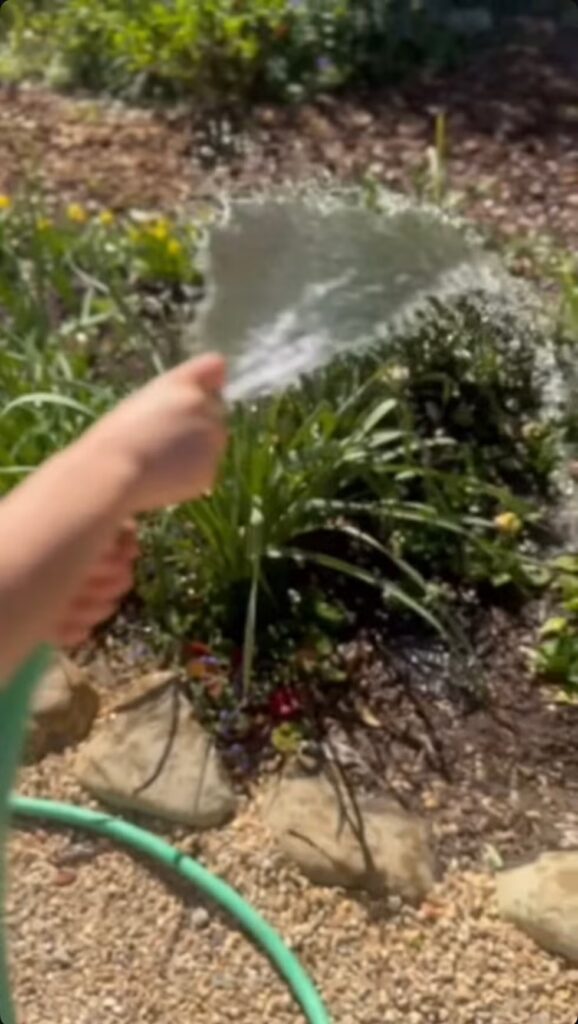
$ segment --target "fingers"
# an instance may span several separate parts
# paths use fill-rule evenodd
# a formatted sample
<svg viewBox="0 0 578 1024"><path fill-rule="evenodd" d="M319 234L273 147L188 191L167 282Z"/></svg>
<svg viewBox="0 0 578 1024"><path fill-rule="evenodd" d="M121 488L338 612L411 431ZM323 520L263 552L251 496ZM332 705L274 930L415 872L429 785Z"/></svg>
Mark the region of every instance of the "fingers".
<svg viewBox="0 0 578 1024"><path fill-rule="evenodd" d="M112 598L119 596L123 596L132 589L133 581L133 568L132 563L100 565L90 574L75 600L82 600L91 595L98 599L108 595Z"/></svg>
<svg viewBox="0 0 578 1024"><path fill-rule="evenodd" d="M83 628L75 629L71 627L63 627L55 632L52 642L58 647L67 650L73 649L85 643L90 637L92 630L91 628Z"/></svg>
<svg viewBox="0 0 578 1024"><path fill-rule="evenodd" d="M76 646L86 640L94 627L110 618L117 612L122 600L133 588L133 564L139 553L136 523L130 519L121 526L111 546L105 553L90 574L61 621L56 625L53 638L56 643L64 647Z"/></svg>
<svg viewBox="0 0 578 1024"><path fill-rule="evenodd" d="M79 603L62 622L58 624L54 632L53 641L61 646L66 647L76 646L88 639L92 631L95 627L111 618L118 610L121 599L109 600L87 600L83 603Z"/></svg>
<svg viewBox="0 0 578 1024"><path fill-rule="evenodd" d="M224 387L226 376L226 365L224 359L219 355L210 353L192 359L182 365L176 372L191 383L195 385L202 391L209 394L213 393L220 394Z"/></svg>
<svg viewBox="0 0 578 1024"><path fill-rule="evenodd" d="M56 625L53 638L56 643L65 646L72 646L82 642L88 638L92 630L98 625L106 621L116 614L122 602L123 597L132 589L132 577L129 581L125 580L118 582L113 590L88 587L78 598L61 622Z"/></svg>
<svg viewBox="0 0 578 1024"><path fill-rule="evenodd" d="M132 519L128 519L119 526L112 549L117 552L120 557L125 556L131 558L137 557L139 553L138 534L138 529L136 521Z"/></svg>
<svg viewBox="0 0 578 1024"><path fill-rule="evenodd" d="M86 615L88 610L92 609L92 614L98 616L102 607L105 613L110 604L117 602L132 589L134 577L133 572L133 564L138 554L138 545L134 523L120 530L114 545L101 559L90 573L70 608L70 614L74 614L81 610Z"/></svg>
<svg viewBox="0 0 578 1024"><path fill-rule="evenodd" d="M106 571L117 566L121 563L125 564L134 562L138 558L140 551L138 539L138 529L135 520L127 520L119 528L112 544L101 557L94 570L95 574L99 572Z"/></svg>

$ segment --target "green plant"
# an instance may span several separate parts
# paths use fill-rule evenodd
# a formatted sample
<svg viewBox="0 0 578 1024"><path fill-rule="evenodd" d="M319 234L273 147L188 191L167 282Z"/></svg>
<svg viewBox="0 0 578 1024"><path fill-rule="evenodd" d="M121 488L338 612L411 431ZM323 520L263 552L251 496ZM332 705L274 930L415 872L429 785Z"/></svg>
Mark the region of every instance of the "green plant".
<svg viewBox="0 0 578 1024"><path fill-rule="evenodd" d="M255 642L257 620L268 597L274 605L288 578L289 566L313 566L342 574L413 610L435 625L425 580L359 522L365 515L391 526L404 511L404 501L396 492L396 480L414 465L418 447L403 430L395 399L371 376L351 392L346 375L338 372L332 381L311 382L301 390L255 406L236 408L231 425L231 444L221 483L212 497L178 512L180 530L187 543L175 551L165 571L174 582L175 562L181 562L181 578L189 580L191 612L195 598L212 608L229 634L243 635L247 676ZM147 595L167 585L154 571ZM410 514L426 519L432 511L415 506Z"/></svg>
<svg viewBox="0 0 578 1024"><path fill-rule="evenodd" d="M160 613L171 608L171 630L185 634L199 623L244 645L247 682L257 637L264 625L295 614L285 595L296 589L303 593L317 575L329 586L328 574L350 581L346 590L376 591L387 605L418 616L431 627L448 632L443 608L443 578L457 585L490 581L494 586L532 587L535 582L532 561L523 550L538 515L535 507L511 493L489 453L476 461L452 435L454 403L474 403L479 393L487 400L490 387L479 366L466 372L460 360L448 364L447 314L427 335L433 354L445 355L445 388L453 399L432 430L422 411L424 360L416 360L410 373L411 341L407 352L408 368L400 375L400 366L384 365L378 355L362 360L351 359L310 380L283 397L236 409L231 422L231 446L221 481L212 497L152 525L150 545L164 561L152 560L142 582L145 600ZM505 432L496 443L498 451L513 447L515 443ZM533 459L526 453L528 482L534 477ZM459 341L471 353L472 337ZM470 426L471 448L476 449L476 436ZM415 337L423 343L423 329Z"/></svg>
<svg viewBox="0 0 578 1024"><path fill-rule="evenodd" d="M558 427L544 411L544 392L548 371L541 359L541 353L549 342L524 312L492 303L482 295L471 294L468 298L452 302L433 301L416 329L392 344L392 355L407 377L407 396L419 433L431 435L440 432L454 444L441 449L435 464L437 469L453 471L459 468L464 476L484 479L487 483L510 488L519 495L546 494L560 457Z"/></svg>
<svg viewBox="0 0 578 1024"><path fill-rule="evenodd" d="M92 215L77 202L62 210L47 211L37 194L30 194L17 200L0 194L0 489L5 490L13 480L70 440L127 389L127 365L133 378L148 375L163 366L164 355L143 312L153 286L161 298L200 282L196 264L198 235L192 228L178 226L160 217L138 223L118 221L109 210ZM173 296L170 312L157 316L169 338L177 323L179 303Z"/></svg>
<svg viewBox="0 0 578 1024"><path fill-rule="evenodd" d="M459 198L450 189L448 171L449 139L447 118L444 111L436 115L433 143L426 148L424 166L415 173L414 186L418 200L431 203L441 208L456 207Z"/></svg>
<svg viewBox="0 0 578 1024"><path fill-rule="evenodd" d="M558 270L561 289L561 320L563 328L567 331L574 340L578 340L578 261L575 256L565 255L562 259Z"/></svg>
<svg viewBox="0 0 578 1024"><path fill-rule="evenodd" d="M129 93L162 91L165 95L194 94L197 103L229 103L264 96L298 99L315 91L334 88L356 79L376 81L402 72L424 59L447 64L460 52L455 33L445 27L439 10L415 0L251 0L198 0L193 4L186 0L140 0L61 0L49 7L34 0L22 0L23 8L8 15L11 26L12 69L21 65L79 85Z"/></svg>
<svg viewBox="0 0 578 1024"><path fill-rule="evenodd" d="M551 590L557 613L548 619L540 629L538 646L533 656L534 669L537 675L549 681L562 684L569 693L578 693L578 556L566 555L555 560L550 568L551 574Z"/></svg>

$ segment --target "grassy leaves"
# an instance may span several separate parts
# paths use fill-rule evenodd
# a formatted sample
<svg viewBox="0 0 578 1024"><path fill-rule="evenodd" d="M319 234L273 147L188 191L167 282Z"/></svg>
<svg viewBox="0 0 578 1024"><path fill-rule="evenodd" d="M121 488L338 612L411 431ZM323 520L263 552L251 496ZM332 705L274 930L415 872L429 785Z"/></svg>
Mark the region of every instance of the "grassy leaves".
<svg viewBox="0 0 578 1024"><path fill-rule="evenodd" d="M517 520L529 511L507 491L462 470L460 453L442 438L420 433L409 409L408 398L381 368L363 369L355 360L336 366L284 396L233 410L230 448L218 487L210 498L175 513L185 541L175 577L191 581L181 627L189 630L198 608L201 622L244 646L244 685L248 685L257 640L267 626L289 615L286 594L289 587L307 588L312 578L345 596L346 604L354 593L419 620L448 639L457 637L434 582L445 576L459 585L501 573L501 584L527 582L516 538L497 529L493 515L513 501ZM154 572L144 586L148 601L158 608ZM454 453L454 474L447 472L448 446Z"/></svg>

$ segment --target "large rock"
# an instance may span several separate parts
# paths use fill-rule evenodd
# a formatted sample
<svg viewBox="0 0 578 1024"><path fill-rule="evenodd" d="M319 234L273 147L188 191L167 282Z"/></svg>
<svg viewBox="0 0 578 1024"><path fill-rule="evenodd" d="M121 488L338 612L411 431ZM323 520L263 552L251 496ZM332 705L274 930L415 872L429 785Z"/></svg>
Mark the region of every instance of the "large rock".
<svg viewBox="0 0 578 1024"><path fill-rule="evenodd" d="M516 925L546 950L578 963L578 852L570 851L545 853L533 862L504 872L498 876L497 887L499 908L502 916Z"/></svg>
<svg viewBox="0 0 578 1024"><path fill-rule="evenodd" d="M434 883L434 866L425 826L420 820L408 815L391 802L375 798L351 799L332 772L313 777L287 778L275 784L265 800L264 819L288 857L294 861L308 878L318 884L366 889L375 894L395 893L414 903L421 902Z"/></svg>
<svg viewBox="0 0 578 1024"><path fill-rule="evenodd" d="M191 706L179 689L173 685L165 685L141 697L120 713L107 720L79 753L76 768L80 783L100 799L115 806L139 811L199 828L208 828L221 825L233 815L235 808L234 793L209 736L193 717Z"/></svg>
<svg viewBox="0 0 578 1024"><path fill-rule="evenodd" d="M99 708L98 694L78 667L66 657L58 657L45 675L35 693L29 721L25 757L27 761L37 760L52 752L57 752L84 739L90 730Z"/></svg>

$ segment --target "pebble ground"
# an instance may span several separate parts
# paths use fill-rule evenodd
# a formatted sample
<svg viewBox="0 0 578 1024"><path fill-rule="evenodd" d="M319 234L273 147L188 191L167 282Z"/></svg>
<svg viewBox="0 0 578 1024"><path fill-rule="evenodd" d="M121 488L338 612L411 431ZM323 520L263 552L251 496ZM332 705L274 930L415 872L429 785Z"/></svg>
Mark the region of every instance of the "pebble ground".
<svg viewBox="0 0 578 1024"><path fill-rule="evenodd" d="M103 841L74 833L27 826L14 832L10 844L11 879L8 918L14 985L21 1024L93 1024L94 1020L170 1024L179 1021L213 1024L267 1022L290 1024L303 1020L271 967L224 915L193 893L149 865ZM317 982L337 1024L574 1024L578 1015L578 971L539 950L530 940L497 918L491 874L461 871L456 863L423 907L416 910L397 905L395 899L378 903L340 891L312 887L279 857L253 806L248 804L228 828L199 836L173 829L166 837L232 883L276 926ZM69 757L53 757L22 772L21 791L88 803L72 780Z"/></svg>

